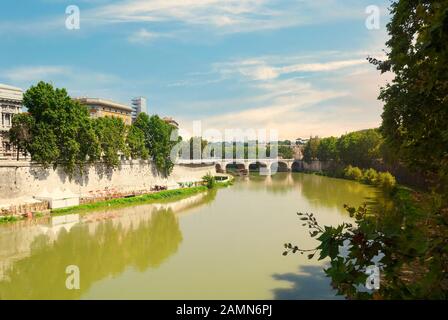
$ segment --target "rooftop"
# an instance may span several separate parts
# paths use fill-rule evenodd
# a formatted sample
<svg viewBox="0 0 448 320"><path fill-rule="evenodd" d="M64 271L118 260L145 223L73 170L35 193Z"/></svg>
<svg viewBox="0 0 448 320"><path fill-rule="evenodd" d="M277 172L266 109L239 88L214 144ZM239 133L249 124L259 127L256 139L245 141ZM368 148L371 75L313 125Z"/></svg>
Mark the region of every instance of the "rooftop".
<svg viewBox="0 0 448 320"><path fill-rule="evenodd" d="M3 99L13 100L20 101L23 99L23 90L17 87L12 86L3 84L0 84L0 98Z"/></svg>
<svg viewBox="0 0 448 320"><path fill-rule="evenodd" d="M176 121L171 117L163 117L162 120L169 124L173 125L178 128L179 126L178 122Z"/></svg>
<svg viewBox="0 0 448 320"><path fill-rule="evenodd" d="M78 97L73 99L83 104L88 105L97 105L114 108L129 112L133 111L132 110L130 106L120 103L105 99L97 98L82 97Z"/></svg>

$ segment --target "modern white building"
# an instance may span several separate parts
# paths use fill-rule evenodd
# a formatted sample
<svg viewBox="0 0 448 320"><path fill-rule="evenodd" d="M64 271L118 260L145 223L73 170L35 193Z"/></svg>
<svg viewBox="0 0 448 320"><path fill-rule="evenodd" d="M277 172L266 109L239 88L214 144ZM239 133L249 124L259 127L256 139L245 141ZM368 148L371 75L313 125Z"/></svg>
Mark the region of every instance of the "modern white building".
<svg viewBox="0 0 448 320"><path fill-rule="evenodd" d="M12 158L16 155L16 151L14 147L10 144L8 136L8 132L12 125L12 120L14 116L22 111L22 107L23 93L22 89L8 85L0 84L0 116L1 114L0 123L0 159L8 158Z"/></svg>
<svg viewBox="0 0 448 320"><path fill-rule="evenodd" d="M147 101L145 97L139 97L132 99L132 121L134 122L139 114L143 112L148 113L147 110Z"/></svg>

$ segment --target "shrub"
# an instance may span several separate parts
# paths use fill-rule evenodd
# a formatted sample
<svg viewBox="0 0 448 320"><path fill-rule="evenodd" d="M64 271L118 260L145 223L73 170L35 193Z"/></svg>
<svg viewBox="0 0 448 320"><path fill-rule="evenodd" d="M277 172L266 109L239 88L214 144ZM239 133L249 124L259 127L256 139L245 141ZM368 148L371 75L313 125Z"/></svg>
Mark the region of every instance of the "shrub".
<svg viewBox="0 0 448 320"><path fill-rule="evenodd" d="M361 170L357 167L353 167L350 165L345 169L344 174L344 176L348 179L359 181L361 181L363 177L363 174Z"/></svg>
<svg viewBox="0 0 448 320"><path fill-rule="evenodd" d="M396 185L396 180L394 176L388 172L382 172L378 174L377 185L387 191L391 191L395 189Z"/></svg>
<svg viewBox="0 0 448 320"><path fill-rule="evenodd" d="M216 180L214 176L213 176L209 173L202 178L204 180L205 184L206 185L208 189L213 189L216 185Z"/></svg>
<svg viewBox="0 0 448 320"><path fill-rule="evenodd" d="M378 172L374 169L370 168L370 169L365 170L363 174L363 181L368 184L376 184L378 177Z"/></svg>

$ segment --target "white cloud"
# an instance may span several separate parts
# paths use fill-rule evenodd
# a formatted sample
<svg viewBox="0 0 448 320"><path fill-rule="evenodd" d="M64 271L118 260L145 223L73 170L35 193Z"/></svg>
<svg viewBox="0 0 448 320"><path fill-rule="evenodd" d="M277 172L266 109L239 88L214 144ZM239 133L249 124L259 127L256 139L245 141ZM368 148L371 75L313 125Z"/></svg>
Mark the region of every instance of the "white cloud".
<svg viewBox="0 0 448 320"><path fill-rule="evenodd" d="M56 76L65 75L69 73L69 68L62 66L27 66L25 67L20 67L3 71L3 76L9 80L13 82L40 81L38 80L50 78Z"/></svg>
<svg viewBox="0 0 448 320"><path fill-rule="evenodd" d="M235 128L246 129L277 129L281 138L292 139L299 136L317 135L321 136L340 135L346 132L380 126L382 105L377 99L379 89L388 79L380 77L379 73L367 62L363 53L356 52L352 53L326 52L308 56L280 56L258 57L217 63L212 66L213 74L219 76L218 78L237 83L247 91L252 93L249 97L224 99L220 101L203 101L193 107L203 108L207 105L221 111L217 115L203 117L204 127L222 130ZM195 119L187 117L181 119L182 125L187 126ZM238 106L229 110L226 106ZM209 72L199 76L210 76ZM312 73L304 76L300 73ZM232 128L228 128L230 123Z"/></svg>
<svg viewBox="0 0 448 320"><path fill-rule="evenodd" d="M94 5L92 9L81 9L81 30L90 32L97 27L113 24L124 23L140 24L144 27L153 24L168 26L169 32L182 33L187 28L191 31L197 28L219 34L223 34L272 30L304 25L314 25L336 21L361 20L365 19L365 6L358 0L292 0L288 1L268 0L123 0L110 3L101 1ZM5 21L0 24L0 33L27 32L35 33L40 30L46 32L53 30L65 32L64 16L60 15L34 21Z"/></svg>
<svg viewBox="0 0 448 320"><path fill-rule="evenodd" d="M30 86L35 84L39 81L44 81L52 83L57 87L65 87L72 96L95 96L112 99L121 97L122 92L118 93L117 88L123 88L123 83L119 77L112 74L106 73L75 67L63 65L40 65L36 66L22 66L4 70L0 70L0 80L13 84L26 90Z"/></svg>
<svg viewBox="0 0 448 320"><path fill-rule="evenodd" d="M146 43L150 42L155 39L160 37L160 35L156 33L150 32L144 28L143 28L138 31L130 35L128 39L129 39L130 42L135 43Z"/></svg>
<svg viewBox="0 0 448 320"><path fill-rule="evenodd" d="M85 13L88 20L95 23L121 23L156 22L160 23L169 22L179 22L187 25L211 28L221 33L227 33L248 32L282 28L301 25L316 24L337 20L360 20L365 19L365 7L356 0L337 1L333 0L322 0L318 1L312 0L288 1L266 0L138 0L128 0L98 7Z"/></svg>
<svg viewBox="0 0 448 320"><path fill-rule="evenodd" d="M265 80L276 79L282 75L286 75L299 73L313 73L334 71L368 64L365 58L342 60L336 60L323 62L293 63L304 58L300 57L285 57L285 61L292 61L288 64L283 63L275 65L275 64L279 59L271 57L260 57L245 60L235 61L224 63L219 63L214 65L215 71L226 77L232 76L236 73L240 74L250 80Z"/></svg>

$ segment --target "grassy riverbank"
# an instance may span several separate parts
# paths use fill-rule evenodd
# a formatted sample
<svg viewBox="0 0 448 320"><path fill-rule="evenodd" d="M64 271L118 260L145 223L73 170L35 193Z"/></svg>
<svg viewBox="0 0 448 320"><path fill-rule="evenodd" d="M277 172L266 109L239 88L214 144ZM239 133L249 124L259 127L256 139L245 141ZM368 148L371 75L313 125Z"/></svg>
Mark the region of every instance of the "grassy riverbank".
<svg viewBox="0 0 448 320"><path fill-rule="evenodd" d="M168 202L180 200L209 190L209 189L206 185L202 186L193 187L171 190L166 190L149 194L126 198L119 198L85 204L77 206L52 210L45 214L37 212L33 214L33 217L41 217L49 213L53 216L59 216L71 214L79 214L83 215L93 211L108 209L112 209L153 203L158 202ZM0 216L0 225L3 224L12 223L26 220L26 218L21 216L13 216L9 215L7 216ZM234 179L231 178L224 181L216 181L213 188L223 188L233 185Z"/></svg>
<svg viewBox="0 0 448 320"><path fill-rule="evenodd" d="M175 201L209 190L204 186L197 186L199 187L183 188L184 189L167 190L149 194L127 198L120 198L97 202L79 205L79 206L58 209L52 210L52 215L56 216L70 214L85 214L92 211L107 209L111 209L152 203L156 202L171 201Z"/></svg>

